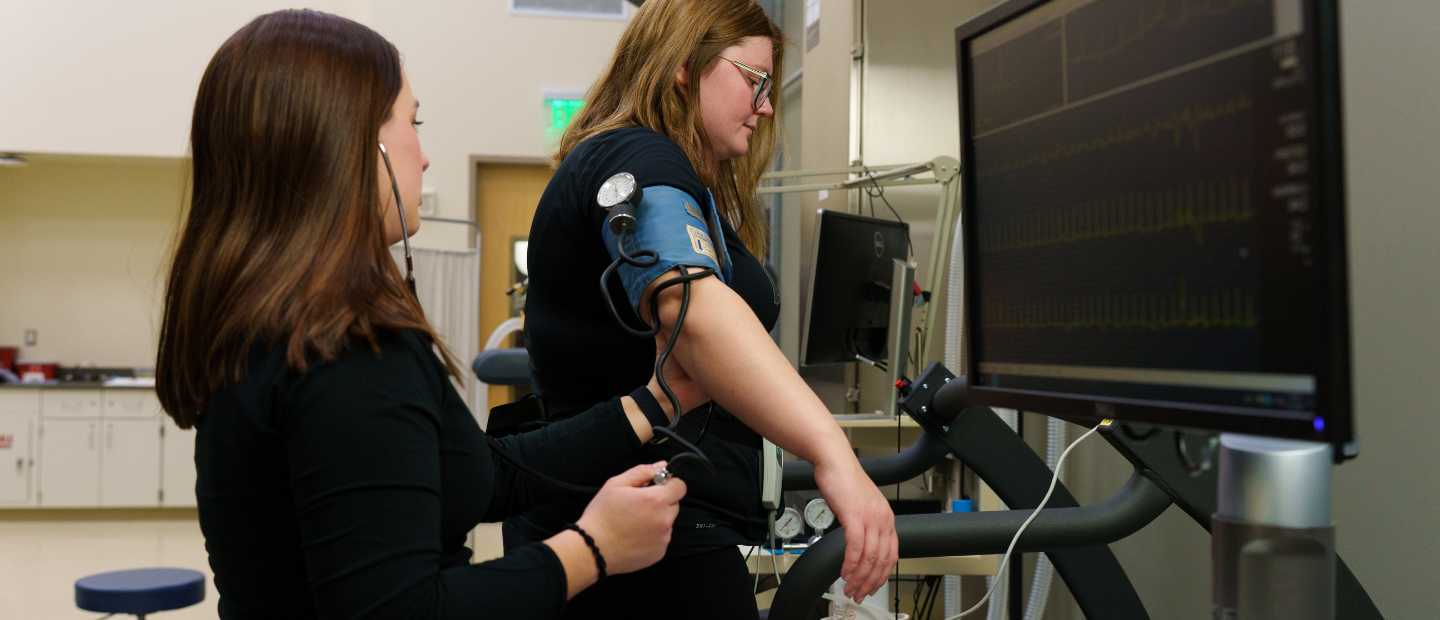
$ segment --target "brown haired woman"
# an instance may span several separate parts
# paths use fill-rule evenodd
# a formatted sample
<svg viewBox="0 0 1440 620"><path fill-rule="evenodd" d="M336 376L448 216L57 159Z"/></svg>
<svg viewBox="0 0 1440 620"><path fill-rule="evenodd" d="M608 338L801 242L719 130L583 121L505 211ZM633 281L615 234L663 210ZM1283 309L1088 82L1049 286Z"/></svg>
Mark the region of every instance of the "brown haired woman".
<svg viewBox="0 0 1440 620"><path fill-rule="evenodd" d="M375 32L350 20L312 11L284 11L259 17L223 43L202 76L192 125L193 195L169 277L157 371L160 401L181 428L196 427L197 497L222 618L558 618L568 599L605 576L635 571L661 558L685 483L645 487L662 463L630 467L653 428L631 397L610 399L561 424L498 440L508 454L553 477L583 485L605 483L568 530L474 566L463 541L477 522L502 518L556 492L521 475L495 452L448 380L458 374L385 248L417 230L421 172L429 165L416 137L416 108L397 50ZM691 406L704 400L684 378L675 378Z"/></svg>
<svg viewBox="0 0 1440 620"><path fill-rule="evenodd" d="M757 256L765 256L766 229L755 187L775 152L777 98L768 87L783 68L784 36L753 0L649 0L642 5L623 34L608 68L590 90L585 108L565 133L555 158L558 167L538 206L530 234L526 333L534 386L550 410L580 410L624 392L653 373L657 344L633 336L612 318L605 297L613 298L620 318L638 331L652 324L651 292L683 270L711 268L718 274L692 282L688 311L672 353L683 368L718 404L701 447L720 470L714 477L695 471L665 559L653 567L599 584L571 602L566 617L606 617L624 612L646 617L753 619L757 614L747 569L736 545L757 545L765 536L766 514L759 503L759 435L814 464L819 487L846 530L847 553L842 572L849 595L871 594L884 583L898 553L893 516L884 497L861 469L844 433L767 335L778 315L779 297ZM622 267L603 292L596 283L619 253L596 192L617 173L630 173L641 188L637 232L624 240L628 252L657 249L660 262L650 268ZM579 513L581 505L558 500L506 522L507 546L545 538ZM671 332L681 308L682 286L663 290L657 304L662 337ZM707 413L699 410L682 419L683 438L698 441ZM671 442L648 446L633 462L673 457L678 449Z"/></svg>

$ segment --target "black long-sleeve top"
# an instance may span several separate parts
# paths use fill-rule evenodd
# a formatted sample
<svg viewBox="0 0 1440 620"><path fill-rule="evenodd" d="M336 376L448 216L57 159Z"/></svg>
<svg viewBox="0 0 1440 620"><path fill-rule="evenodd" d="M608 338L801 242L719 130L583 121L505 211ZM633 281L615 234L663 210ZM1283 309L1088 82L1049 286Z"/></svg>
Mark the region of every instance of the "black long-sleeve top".
<svg viewBox="0 0 1440 620"><path fill-rule="evenodd" d="M196 465L200 522L220 598L221 618L560 618L568 588L562 565L549 547L537 541L491 561L472 565L465 539L476 523L497 521L564 493L531 480L495 455L423 335L405 331L381 335L378 353L359 341L341 358L300 373L287 366L283 347L251 354L245 379L215 393L197 423ZM641 446L617 398L541 430L499 439L508 453L551 476L575 483L595 486L624 469Z"/></svg>

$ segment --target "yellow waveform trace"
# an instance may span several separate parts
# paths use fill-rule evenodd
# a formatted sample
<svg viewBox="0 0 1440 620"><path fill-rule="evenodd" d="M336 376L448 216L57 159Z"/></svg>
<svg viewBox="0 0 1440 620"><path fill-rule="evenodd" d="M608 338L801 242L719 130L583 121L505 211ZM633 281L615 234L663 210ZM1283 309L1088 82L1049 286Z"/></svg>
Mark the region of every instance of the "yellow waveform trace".
<svg viewBox="0 0 1440 620"><path fill-rule="evenodd" d="M1256 216L1251 201L1249 180L1231 176L1228 180L1197 182L1157 190L1132 193L1113 198L1088 201L1064 208L1002 221L984 227L979 231L978 248L981 254L1036 248L1140 234L1154 234L1187 229L1192 231L1197 246L1204 246L1205 227L1249 222Z"/></svg>
<svg viewBox="0 0 1440 620"><path fill-rule="evenodd" d="M1193 22L1202 18L1214 18L1223 17L1247 5L1268 5L1271 0L1226 0L1217 4L1214 0L1207 0L1198 4L1182 1L1179 13L1172 17L1170 13L1171 2L1164 0L1154 3L1155 10L1153 14L1149 14L1145 7L1140 7L1137 13L1137 27L1133 35L1127 34L1125 23L1117 24L1118 38L1116 44L1091 52L1080 52L1066 59L1071 66L1100 61L1119 52L1144 39L1153 32L1160 29L1172 31L1184 30Z"/></svg>
<svg viewBox="0 0 1440 620"><path fill-rule="evenodd" d="M1016 302L994 302L982 304L981 328L992 330L1055 330L1069 332L1077 330L1122 331L1144 331L1155 332L1171 330L1253 329L1259 326L1254 294L1237 287L1194 293L1189 292L1186 280L1182 277L1175 288L1168 293L1100 293L1063 299Z"/></svg>
<svg viewBox="0 0 1440 620"><path fill-rule="evenodd" d="M1184 147L1187 139L1197 153L1202 150L1201 137L1203 126L1253 108L1253 104L1246 93L1240 93L1221 103L1213 104L1193 104L1139 124L1114 130L1104 135L1080 141L1059 142L1048 148L1026 156L1010 158L996 165L981 166L978 172L980 178L987 178L1050 163L1057 160L1099 152L1111 147L1170 135L1176 148Z"/></svg>

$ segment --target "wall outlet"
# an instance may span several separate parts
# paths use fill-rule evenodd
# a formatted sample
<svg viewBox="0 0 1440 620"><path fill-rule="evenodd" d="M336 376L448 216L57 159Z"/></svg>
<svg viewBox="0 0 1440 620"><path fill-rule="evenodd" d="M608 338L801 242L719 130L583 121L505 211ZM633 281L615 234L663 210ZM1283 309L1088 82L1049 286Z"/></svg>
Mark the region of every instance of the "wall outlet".
<svg viewBox="0 0 1440 620"><path fill-rule="evenodd" d="M432 189L427 190L422 190L421 197L421 201L419 207L419 212L421 216L435 216L437 212L436 207L436 191Z"/></svg>
<svg viewBox="0 0 1440 620"><path fill-rule="evenodd" d="M37 330L32 328L25 331L24 340L26 346L36 346L38 339L38 335Z"/></svg>

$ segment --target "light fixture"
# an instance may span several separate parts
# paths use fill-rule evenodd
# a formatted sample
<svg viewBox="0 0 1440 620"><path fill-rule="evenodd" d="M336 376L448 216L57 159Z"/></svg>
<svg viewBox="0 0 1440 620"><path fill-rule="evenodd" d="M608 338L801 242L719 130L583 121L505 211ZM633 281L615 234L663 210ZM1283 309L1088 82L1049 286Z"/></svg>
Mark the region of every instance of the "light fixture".
<svg viewBox="0 0 1440 620"><path fill-rule="evenodd" d="M22 167L26 165L27 160L19 155L14 153L5 153L0 155L0 167Z"/></svg>

